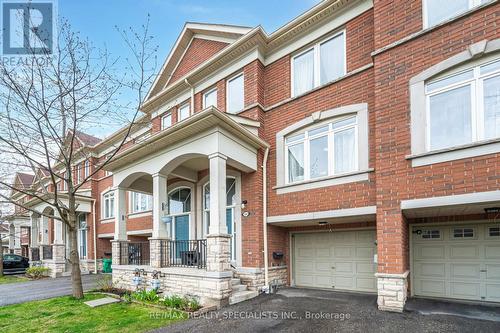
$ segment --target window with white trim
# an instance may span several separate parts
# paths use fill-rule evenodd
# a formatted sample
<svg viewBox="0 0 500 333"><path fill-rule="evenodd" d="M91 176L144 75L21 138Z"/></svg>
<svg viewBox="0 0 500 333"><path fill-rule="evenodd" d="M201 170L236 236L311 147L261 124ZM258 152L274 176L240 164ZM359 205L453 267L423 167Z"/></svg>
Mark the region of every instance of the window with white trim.
<svg viewBox="0 0 500 333"><path fill-rule="evenodd" d="M424 28L428 28L438 24L461 14L467 11L484 3L491 1L492 0L423 0L423 6Z"/></svg>
<svg viewBox="0 0 500 333"><path fill-rule="evenodd" d="M426 83L427 125L427 150L432 151L500 137L500 60L497 60L465 70L455 74Z"/></svg>
<svg viewBox="0 0 500 333"><path fill-rule="evenodd" d="M80 165L76 165L74 168L75 182L77 184L79 184L81 181L81 167Z"/></svg>
<svg viewBox="0 0 500 333"><path fill-rule="evenodd" d="M136 192L131 192L131 213L136 213L148 211L152 210L152 196L147 194Z"/></svg>
<svg viewBox="0 0 500 333"><path fill-rule="evenodd" d="M317 87L332 81L346 74L346 59L345 36L345 32L342 31L319 42L308 49L292 57L292 96L298 96Z"/></svg>
<svg viewBox="0 0 500 333"><path fill-rule="evenodd" d="M492 226L488 227L488 236L491 237L500 237L500 225L495 225L497 226Z"/></svg>
<svg viewBox="0 0 500 333"><path fill-rule="evenodd" d="M86 259L87 257L87 225L86 214L82 213L78 215L78 240L77 238L79 249L79 253L80 259Z"/></svg>
<svg viewBox="0 0 500 333"><path fill-rule="evenodd" d="M440 239L441 237L441 233L439 229L424 229L423 231L422 229L421 238L424 239Z"/></svg>
<svg viewBox="0 0 500 333"><path fill-rule="evenodd" d="M103 199L102 218L105 219L113 218L114 216L114 206L115 202L114 195L115 195L114 191L109 191L103 195Z"/></svg>
<svg viewBox="0 0 500 333"><path fill-rule="evenodd" d="M172 116L171 112L169 112L162 116L161 121L161 129L163 130L170 127L172 124Z"/></svg>
<svg viewBox="0 0 500 333"><path fill-rule="evenodd" d="M211 106L217 107L217 88L214 88L204 93L203 98L203 109L204 109Z"/></svg>
<svg viewBox="0 0 500 333"><path fill-rule="evenodd" d="M453 238L457 239L458 238L474 238L474 229L472 228L453 228Z"/></svg>
<svg viewBox="0 0 500 333"><path fill-rule="evenodd" d="M285 138L286 180L287 183L292 183L351 172L357 170L358 166L357 159L358 154L357 135L357 116L348 116L326 123L322 124L301 132L292 134Z"/></svg>
<svg viewBox="0 0 500 333"><path fill-rule="evenodd" d="M228 80L227 85L227 113L238 113L244 109L244 75L245 74L241 73Z"/></svg>
<svg viewBox="0 0 500 333"><path fill-rule="evenodd" d="M190 104L189 102L180 106L180 107L178 110L178 121L181 121L188 118L190 115Z"/></svg>
<svg viewBox="0 0 500 333"><path fill-rule="evenodd" d="M89 176L90 174L90 162L91 161L87 160L85 162L84 172L84 176L85 178Z"/></svg>

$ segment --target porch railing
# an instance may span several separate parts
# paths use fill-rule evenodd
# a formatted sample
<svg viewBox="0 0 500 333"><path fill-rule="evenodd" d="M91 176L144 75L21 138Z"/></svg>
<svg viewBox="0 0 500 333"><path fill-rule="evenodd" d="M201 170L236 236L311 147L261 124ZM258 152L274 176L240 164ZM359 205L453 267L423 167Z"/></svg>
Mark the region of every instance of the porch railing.
<svg viewBox="0 0 500 333"><path fill-rule="evenodd" d="M206 268L207 248L206 238L201 240L169 240L161 242L161 267L171 266L176 267Z"/></svg>
<svg viewBox="0 0 500 333"><path fill-rule="evenodd" d="M42 245L42 256L43 260L49 260L53 258L52 246L48 245L44 245L43 247Z"/></svg>
<svg viewBox="0 0 500 333"><path fill-rule="evenodd" d="M125 265L150 265L150 246L149 242L129 242L127 243L120 243L120 264Z"/></svg>
<svg viewBox="0 0 500 333"><path fill-rule="evenodd" d="M40 261L40 251L38 247L33 247L35 248L31 248L31 261Z"/></svg>

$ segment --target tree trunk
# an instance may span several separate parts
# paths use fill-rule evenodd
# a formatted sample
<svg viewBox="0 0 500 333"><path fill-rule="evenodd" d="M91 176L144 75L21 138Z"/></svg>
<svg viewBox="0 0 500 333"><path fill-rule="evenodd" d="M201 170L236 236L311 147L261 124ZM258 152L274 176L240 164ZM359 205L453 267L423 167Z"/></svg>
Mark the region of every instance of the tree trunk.
<svg viewBox="0 0 500 333"><path fill-rule="evenodd" d="M83 290L79 260L78 244L77 239L77 228L68 228L69 234L70 261L71 265L72 290L72 294L74 298L80 299L84 297Z"/></svg>
<svg viewBox="0 0 500 333"><path fill-rule="evenodd" d="M3 275L3 250L4 252L2 241L0 238L0 243L1 247L0 252L0 277L4 276Z"/></svg>

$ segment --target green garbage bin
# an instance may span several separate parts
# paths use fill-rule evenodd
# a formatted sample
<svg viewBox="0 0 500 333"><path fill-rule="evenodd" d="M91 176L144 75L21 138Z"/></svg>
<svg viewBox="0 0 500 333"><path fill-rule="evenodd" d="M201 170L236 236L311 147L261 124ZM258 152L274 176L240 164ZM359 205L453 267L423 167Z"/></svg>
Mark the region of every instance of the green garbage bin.
<svg viewBox="0 0 500 333"><path fill-rule="evenodd" d="M112 267L111 269L112 260L110 259L103 259L103 273L112 273Z"/></svg>

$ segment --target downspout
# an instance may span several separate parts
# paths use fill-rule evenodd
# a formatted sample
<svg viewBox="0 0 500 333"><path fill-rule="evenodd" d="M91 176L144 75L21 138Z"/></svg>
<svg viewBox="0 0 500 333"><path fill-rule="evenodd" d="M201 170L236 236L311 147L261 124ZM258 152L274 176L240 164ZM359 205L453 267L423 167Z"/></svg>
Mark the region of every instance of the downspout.
<svg viewBox="0 0 500 333"><path fill-rule="evenodd" d="M264 155L263 163L262 167L263 171L263 226L264 248L264 265L265 285L264 287L267 293L269 293L269 275L268 268L269 270L268 255L268 248L267 225L267 163L269 151L269 147L266 148Z"/></svg>
<svg viewBox="0 0 500 333"><path fill-rule="evenodd" d="M190 106L190 113L192 114L196 113L194 111L194 106L195 90L194 86L190 84L188 80L186 79L184 79L184 81L191 89Z"/></svg>
<svg viewBox="0 0 500 333"><path fill-rule="evenodd" d="M94 242L93 240L94 259L94 270L95 274L98 274L97 255L97 247L96 243L97 239L96 234L96 209L95 211L96 205L96 200L94 199L92 199L93 205L93 236Z"/></svg>

